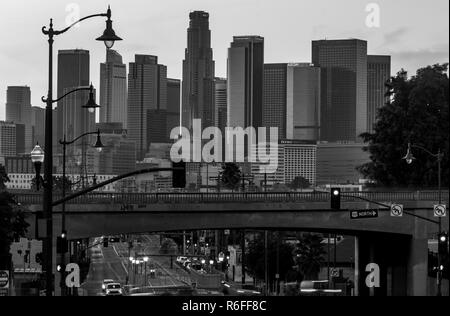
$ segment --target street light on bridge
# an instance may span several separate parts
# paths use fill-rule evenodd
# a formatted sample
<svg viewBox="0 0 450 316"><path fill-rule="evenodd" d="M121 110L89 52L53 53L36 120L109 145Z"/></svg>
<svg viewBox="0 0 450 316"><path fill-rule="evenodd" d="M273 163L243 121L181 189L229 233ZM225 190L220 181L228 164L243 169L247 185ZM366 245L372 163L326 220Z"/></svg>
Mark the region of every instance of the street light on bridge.
<svg viewBox="0 0 450 316"><path fill-rule="evenodd" d="M441 151L441 149L438 149L438 153L434 154L429 150L421 146L408 143L407 154L403 158L409 166L416 160L411 149L415 148L420 150L426 153L430 156L436 159L438 164L438 193L439 205L442 204L442 197L441 174L441 163L444 155ZM442 263L442 250L438 248L438 262L437 283L437 296L442 296L442 272L441 268L442 266L441 261ZM438 243L442 235L442 217L439 217L438 227Z"/></svg>

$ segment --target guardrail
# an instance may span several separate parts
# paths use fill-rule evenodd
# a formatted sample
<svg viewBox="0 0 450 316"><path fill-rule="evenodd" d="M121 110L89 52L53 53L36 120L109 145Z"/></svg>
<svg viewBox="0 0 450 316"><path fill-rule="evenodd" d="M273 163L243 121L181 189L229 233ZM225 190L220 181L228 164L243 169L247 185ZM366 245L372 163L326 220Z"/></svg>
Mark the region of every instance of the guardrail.
<svg viewBox="0 0 450 316"><path fill-rule="evenodd" d="M265 193L255 192L247 193L93 193L79 197L66 204L101 204L144 205L158 203L175 203L179 204L206 203L259 203L263 202L278 203L327 202L330 198L329 192L291 192L277 193L269 192ZM412 191L408 192L343 192L342 202L348 202L357 201L359 197L379 202L426 201L438 201L439 195L438 191ZM38 205L42 204L42 195L33 193L20 193L15 195L17 202L26 205ZM442 191L442 198L448 204L449 191ZM55 195L54 200L59 200L62 196Z"/></svg>

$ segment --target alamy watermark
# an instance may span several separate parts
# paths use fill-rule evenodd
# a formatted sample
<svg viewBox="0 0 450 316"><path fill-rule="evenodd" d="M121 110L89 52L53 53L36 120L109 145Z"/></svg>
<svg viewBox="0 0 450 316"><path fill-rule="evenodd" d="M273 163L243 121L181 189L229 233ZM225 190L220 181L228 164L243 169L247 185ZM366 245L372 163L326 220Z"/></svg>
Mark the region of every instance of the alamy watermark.
<svg viewBox="0 0 450 316"><path fill-rule="evenodd" d="M227 162L242 163L246 162L259 164L260 173L276 173L278 166L279 135L278 128L269 127L271 128L261 127L256 130L254 127L247 127L245 130L241 127L226 127L224 136L220 129L216 127L208 127L202 130L202 124L200 118L193 120L192 136L190 130L184 127L176 127L171 132L170 138L176 141L172 147L170 152L171 160L175 162L183 161L188 162L193 162L220 163ZM225 154L223 151L225 147Z"/></svg>

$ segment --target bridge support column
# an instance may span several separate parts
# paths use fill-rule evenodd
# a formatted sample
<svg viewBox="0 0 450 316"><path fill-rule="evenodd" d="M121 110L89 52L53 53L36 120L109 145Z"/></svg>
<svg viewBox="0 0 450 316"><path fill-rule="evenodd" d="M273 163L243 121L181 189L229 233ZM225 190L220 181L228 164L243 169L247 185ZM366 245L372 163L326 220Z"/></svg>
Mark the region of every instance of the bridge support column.
<svg viewBox="0 0 450 316"><path fill-rule="evenodd" d="M428 293L428 239L412 239L409 246L409 253L407 265L407 285L408 283L407 292L407 296L426 296Z"/></svg>
<svg viewBox="0 0 450 316"><path fill-rule="evenodd" d="M357 237L355 252L355 284L355 295L364 296L405 296L407 293L407 259L409 239L397 236L377 234L367 235ZM376 264L379 268L379 275L380 287L367 287L366 280L370 272L366 272L366 267L370 264Z"/></svg>

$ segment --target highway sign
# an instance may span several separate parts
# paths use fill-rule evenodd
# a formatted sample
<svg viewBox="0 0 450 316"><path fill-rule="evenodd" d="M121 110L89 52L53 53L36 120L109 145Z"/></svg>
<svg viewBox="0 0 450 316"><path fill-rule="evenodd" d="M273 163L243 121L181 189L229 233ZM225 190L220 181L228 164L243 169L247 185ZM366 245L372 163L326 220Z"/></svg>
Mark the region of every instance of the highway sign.
<svg viewBox="0 0 450 316"><path fill-rule="evenodd" d="M394 217L402 217L403 215L404 209L403 205L397 204L392 204L391 207L391 216Z"/></svg>
<svg viewBox="0 0 450 316"><path fill-rule="evenodd" d="M434 208L434 216L437 217L446 217L447 215L446 209L446 205L435 205Z"/></svg>
<svg viewBox="0 0 450 316"><path fill-rule="evenodd" d="M335 268L333 268L330 273L332 275L330 276L336 278L339 277L339 270Z"/></svg>
<svg viewBox="0 0 450 316"><path fill-rule="evenodd" d="M10 288L9 287L9 271L4 270L0 270L0 289Z"/></svg>
<svg viewBox="0 0 450 316"><path fill-rule="evenodd" d="M374 218L378 218L378 210L373 209L371 210L356 210L350 211L350 215L351 219L361 219Z"/></svg>

